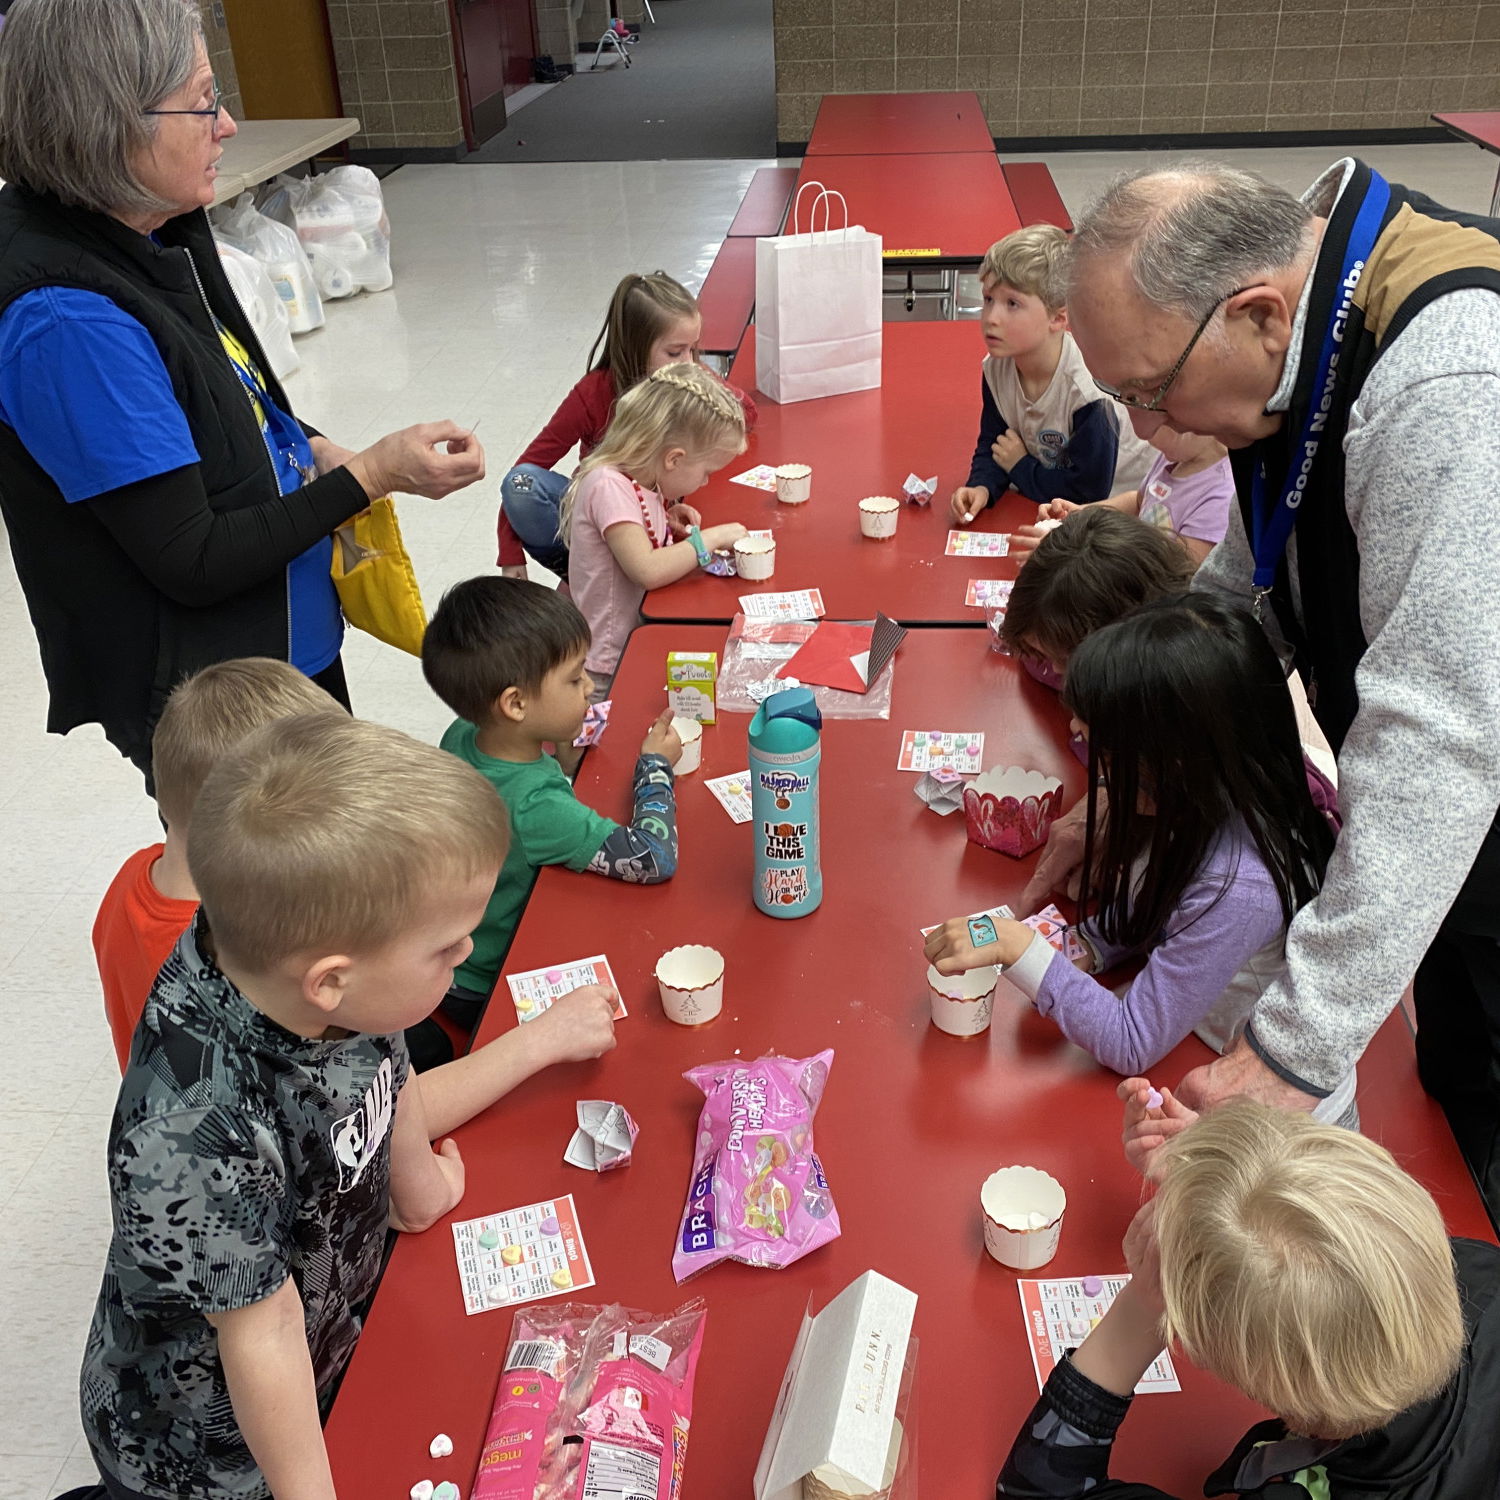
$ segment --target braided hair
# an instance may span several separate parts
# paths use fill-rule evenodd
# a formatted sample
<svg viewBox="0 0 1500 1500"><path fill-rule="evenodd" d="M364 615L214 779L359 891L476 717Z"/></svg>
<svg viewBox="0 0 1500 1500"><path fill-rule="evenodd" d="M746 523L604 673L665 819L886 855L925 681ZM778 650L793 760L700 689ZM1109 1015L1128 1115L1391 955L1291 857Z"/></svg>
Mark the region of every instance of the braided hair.
<svg viewBox="0 0 1500 1500"><path fill-rule="evenodd" d="M587 473L605 466L616 468L649 488L658 488L658 468L665 452L678 447L697 458L723 450L743 451L746 427L740 401L710 372L699 365L675 364L661 368L620 397L609 426L597 448L581 463L561 504L559 536L567 544L580 483Z"/></svg>

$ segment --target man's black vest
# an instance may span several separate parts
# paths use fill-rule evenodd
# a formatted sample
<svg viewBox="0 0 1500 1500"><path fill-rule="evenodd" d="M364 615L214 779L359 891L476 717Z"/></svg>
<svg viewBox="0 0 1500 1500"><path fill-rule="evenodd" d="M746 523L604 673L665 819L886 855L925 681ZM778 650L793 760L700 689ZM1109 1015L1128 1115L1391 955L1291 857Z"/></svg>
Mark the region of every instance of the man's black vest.
<svg viewBox="0 0 1500 1500"><path fill-rule="evenodd" d="M1359 708L1354 675L1366 648L1359 610L1359 553L1346 508L1343 442L1350 410L1375 362L1413 317L1437 297L1462 288L1484 288L1500 293L1500 221L1454 212L1411 190L1393 183L1379 236L1360 278L1342 343L1333 404L1295 526L1301 620L1293 612L1288 563L1283 556L1271 600L1282 632L1294 649L1296 664L1308 684L1316 718L1337 752ZM1315 265L1295 388L1282 428L1270 437L1230 456L1247 537L1253 536L1251 481L1257 465L1266 463L1268 497L1279 500L1295 443L1303 431L1313 400L1319 352L1335 307L1348 235L1371 178L1370 168L1358 162L1331 215Z"/></svg>

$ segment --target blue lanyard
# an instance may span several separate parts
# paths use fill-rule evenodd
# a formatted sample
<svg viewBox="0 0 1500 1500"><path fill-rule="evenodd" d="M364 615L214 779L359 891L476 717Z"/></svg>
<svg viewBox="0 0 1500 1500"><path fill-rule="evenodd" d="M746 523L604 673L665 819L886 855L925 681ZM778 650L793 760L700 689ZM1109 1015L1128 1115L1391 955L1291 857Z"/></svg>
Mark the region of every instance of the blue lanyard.
<svg viewBox="0 0 1500 1500"><path fill-rule="evenodd" d="M1265 598L1270 594L1324 436L1337 384L1339 358L1354 294L1370 253L1378 237L1390 194L1389 184L1373 171L1365 195L1349 234L1335 308L1323 336L1307 417L1298 442L1293 447L1282 494L1274 509L1267 504L1268 478L1263 458L1256 466L1252 481L1251 512L1254 567L1254 612L1259 619Z"/></svg>
<svg viewBox="0 0 1500 1500"><path fill-rule="evenodd" d="M296 489L316 477L316 469L309 446L299 426L286 444L281 442L290 421L270 398L263 379L253 365L247 367L225 345L225 350L236 373L245 389L264 414L262 428L268 447L278 448L287 468L287 476L296 475L296 483L290 487ZM278 485L282 477L278 474Z"/></svg>

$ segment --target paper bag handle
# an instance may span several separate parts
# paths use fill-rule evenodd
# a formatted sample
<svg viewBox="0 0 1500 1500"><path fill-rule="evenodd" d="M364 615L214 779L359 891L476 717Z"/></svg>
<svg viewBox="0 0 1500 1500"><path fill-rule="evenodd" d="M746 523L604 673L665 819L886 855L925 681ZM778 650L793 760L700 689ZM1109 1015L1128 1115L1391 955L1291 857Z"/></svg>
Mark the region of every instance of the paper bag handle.
<svg viewBox="0 0 1500 1500"><path fill-rule="evenodd" d="M821 203L825 209L825 235L834 232L831 223L831 200L835 198L844 206L844 221L840 230L846 234L849 226L847 202L841 192L827 189L820 181L810 181L799 186L793 207L792 232L794 236L799 233L799 213L801 196L809 187L818 189L809 217L809 234L816 233L816 212Z"/></svg>

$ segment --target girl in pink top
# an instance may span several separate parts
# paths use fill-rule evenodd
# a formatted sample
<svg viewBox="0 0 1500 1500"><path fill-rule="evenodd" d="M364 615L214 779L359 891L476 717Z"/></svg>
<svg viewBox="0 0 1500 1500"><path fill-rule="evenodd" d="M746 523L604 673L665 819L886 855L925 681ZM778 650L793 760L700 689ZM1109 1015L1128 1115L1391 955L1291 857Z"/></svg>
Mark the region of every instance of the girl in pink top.
<svg viewBox="0 0 1500 1500"><path fill-rule="evenodd" d="M644 592L682 579L746 533L745 526L731 522L702 530L699 512L682 502L745 448L745 425L740 403L710 372L692 364L667 365L621 396L604 439L580 467L561 504L561 531L570 552L569 588L593 635L585 666L603 691L614 674L627 637L637 622Z"/></svg>

